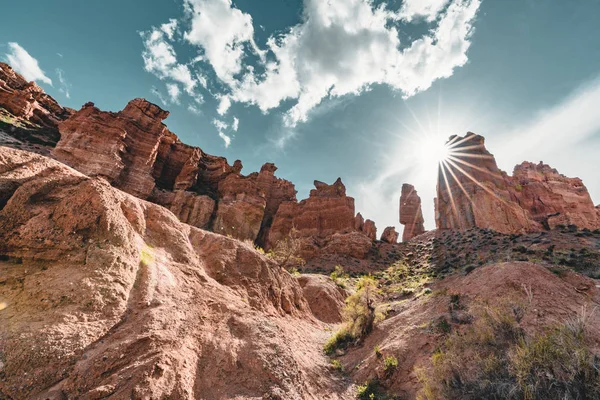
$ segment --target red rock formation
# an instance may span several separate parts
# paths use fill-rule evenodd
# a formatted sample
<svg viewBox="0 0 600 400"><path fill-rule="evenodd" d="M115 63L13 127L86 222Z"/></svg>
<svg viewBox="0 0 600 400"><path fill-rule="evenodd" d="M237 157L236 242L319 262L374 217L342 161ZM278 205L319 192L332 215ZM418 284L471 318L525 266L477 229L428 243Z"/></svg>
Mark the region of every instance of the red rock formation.
<svg viewBox="0 0 600 400"><path fill-rule="evenodd" d="M299 237L306 237L325 238L337 233L348 233L355 230L354 198L346 196L345 187L339 177L334 184L328 185L319 181L314 182L316 189L311 190L309 198L298 202L283 202L274 218L272 226L268 236L268 245L272 246L278 241L288 236L291 229L295 228Z"/></svg>
<svg viewBox="0 0 600 400"><path fill-rule="evenodd" d="M512 233L539 230L541 226L529 218L528 214L519 206L511 190L511 182L503 171L498 168L494 158L485 147L483 137L470 132L464 137L452 136L447 144L451 147L452 156L445 164L441 164L438 179L436 204L436 224L438 229L467 229L473 227L483 227L504 233Z"/></svg>
<svg viewBox="0 0 600 400"><path fill-rule="evenodd" d="M61 163L31 153L0 147L0 198L5 199L0 208L0 298L3 303L0 313L0 347L2 354L0 395L15 399L48 398L211 398L249 398L321 399L322 387L333 388L331 400L342 400L344 387L328 368L329 361L322 355L322 333L314 320L297 280L263 255L241 242L180 223L164 208L136 198L110 186L104 179L86 177Z"/></svg>
<svg viewBox="0 0 600 400"><path fill-rule="evenodd" d="M201 229L211 229L211 219L216 205L216 201L210 197L205 195L198 195L192 192L180 190L170 191L155 189L149 199L151 201L167 208L177 216L180 221Z"/></svg>
<svg viewBox="0 0 600 400"><path fill-rule="evenodd" d="M600 218L587 190L580 178L568 178L549 166L541 162L537 164L525 162L516 166L511 179L513 192L519 203L529 214L532 219L548 228L552 229L558 225L575 225L581 228L595 229L600 228Z"/></svg>
<svg viewBox="0 0 600 400"><path fill-rule="evenodd" d="M395 227L386 227L383 232L381 236L381 240L387 243L393 244L397 243L398 238L400 234L396 232Z"/></svg>
<svg viewBox="0 0 600 400"><path fill-rule="evenodd" d="M170 114L157 106L142 99L134 99L128 103L124 110L117 113L101 111L88 102L82 109L66 121L60 124L61 139L53 152L53 156L60 161L90 176L103 176L113 185L131 194L144 199L150 195L155 185L153 170L161 141L169 133L162 121Z"/></svg>
<svg viewBox="0 0 600 400"><path fill-rule="evenodd" d="M7 64L0 62L0 107L5 109L15 117L21 120L28 121L44 127L56 128L59 122L64 120L72 114L73 110L61 107L53 98L45 93L43 89L34 82L27 82L21 75L17 73Z"/></svg>
<svg viewBox="0 0 600 400"><path fill-rule="evenodd" d="M361 213L357 213L355 220L355 224L354 229L359 232L361 232L368 237L372 241L376 241L376 229L375 224L372 220L368 219L365 221Z"/></svg>
<svg viewBox="0 0 600 400"><path fill-rule="evenodd" d="M402 241L406 241L425 232L424 225L424 221L421 206L421 200L413 186L409 184L403 184L400 200L399 215L399 222L405 226L403 232Z"/></svg>
<svg viewBox="0 0 600 400"><path fill-rule="evenodd" d="M374 221L367 219L364 224L363 231L363 233L372 241L376 241L377 229Z"/></svg>

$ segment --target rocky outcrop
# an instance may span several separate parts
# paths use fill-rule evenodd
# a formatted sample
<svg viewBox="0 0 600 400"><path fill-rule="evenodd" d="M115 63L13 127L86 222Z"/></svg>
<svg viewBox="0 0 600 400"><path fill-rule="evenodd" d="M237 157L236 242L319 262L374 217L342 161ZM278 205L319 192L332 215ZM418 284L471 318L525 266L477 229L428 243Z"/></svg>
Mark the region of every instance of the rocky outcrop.
<svg viewBox="0 0 600 400"><path fill-rule="evenodd" d="M59 122L63 121L71 115L73 110L61 107L52 97L45 93L43 89L34 82L28 82L19 74L14 71L10 65L0 62L0 107L5 109L16 118L22 121L27 121L42 127L52 128L56 128Z"/></svg>
<svg viewBox="0 0 600 400"><path fill-rule="evenodd" d="M511 182L503 171L498 168L494 158L485 147L483 137L470 132L465 137L453 136L449 139L448 145L452 156L445 163L441 163L438 175L437 196L435 201L436 213L436 224L438 229L468 229L472 227L485 227L503 233L514 233L540 230L541 226L530 218L527 213L517 202L511 188Z"/></svg>
<svg viewBox="0 0 600 400"><path fill-rule="evenodd" d="M386 227L383 232L381 236L380 240L387 243L393 244L397 243L398 238L400 234L396 232L395 227Z"/></svg>
<svg viewBox="0 0 600 400"><path fill-rule="evenodd" d="M167 208L177 216L180 221L201 229L210 229L212 218L216 205L216 201L210 197L205 195L198 195L192 192L181 190L172 191L158 190L156 188L149 200L155 203L163 206Z"/></svg>
<svg viewBox="0 0 600 400"><path fill-rule="evenodd" d="M600 219L588 192L580 179L565 177L546 164L525 162L515 167L513 176L509 176L498 168L494 158L485 147L483 137L469 132L465 137L452 136L448 143L451 149L451 156L440 168L438 180L438 194L436 200L436 224L439 229L468 229L474 227L488 228L503 233L519 233L551 229L559 225L575 225L580 228L595 229L600 228Z"/></svg>
<svg viewBox="0 0 600 400"><path fill-rule="evenodd" d="M356 214L355 221L355 230L362 233L369 238L372 242L376 240L376 227L374 221L367 219L366 222L360 212Z"/></svg>
<svg viewBox="0 0 600 400"><path fill-rule="evenodd" d="M404 227L402 241L406 241L425 232L423 216L421 206L421 200L413 186L409 184L403 184L400 198L399 217L399 221Z"/></svg>
<svg viewBox="0 0 600 400"><path fill-rule="evenodd" d="M168 210L119 191L100 178L89 178L49 158L0 146L0 242L0 298L4 304L0 313L1 398L240 398L286 398L321 399L322 388L326 386L332 399L350 398L322 355L322 336L296 279L254 249L241 242L180 223Z"/></svg>
<svg viewBox="0 0 600 400"><path fill-rule="evenodd" d="M536 164L525 162L516 166L511 179L513 192L519 203L529 214L532 219L549 229L553 229L558 225L575 225L580 228L595 229L600 228L600 221L597 210L587 190L580 178L570 178L558 173L558 171L543 163Z"/></svg>
<svg viewBox="0 0 600 400"><path fill-rule="evenodd" d="M293 227L299 237L306 237L325 238L337 233L348 233L355 230L355 221L354 198L346 196L346 188L339 177L331 186L319 181L314 181L315 189L311 190L309 198L298 202L282 202L275 216L268 238L268 244L272 245L289 235Z"/></svg>

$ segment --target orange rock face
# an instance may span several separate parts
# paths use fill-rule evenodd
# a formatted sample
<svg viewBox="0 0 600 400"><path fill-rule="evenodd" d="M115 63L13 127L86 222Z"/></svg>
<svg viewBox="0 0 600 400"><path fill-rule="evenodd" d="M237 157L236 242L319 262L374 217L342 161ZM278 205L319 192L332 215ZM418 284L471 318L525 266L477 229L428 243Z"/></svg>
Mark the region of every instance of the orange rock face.
<svg viewBox="0 0 600 400"><path fill-rule="evenodd" d="M72 110L60 106L52 97L48 95L34 82L27 82L21 75L17 73L7 64L0 62L0 107L5 109L14 116L22 120L31 122L44 127L56 128L58 123L69 117L72 113Z"/></svg>
<svg viewBox="0 0 600 400"><path fill-rule="evenodd" d="M397 243L398 238L400 234L396 232L395 227L386 227L383 232L381 236L381 240L387 243L393 244Z"/></svg>
<svg viewBox="0 0 600 400"><path fill-rule="evenodd" d="M498 168L494 158L485 147L483 137L469 132L465 137L452 136L447 144L451 147L452 156L439 171L436 204L436 224L439 229L466 229L474 227L488 228L503 233L518 233L548 229L560 224L574 224L581 228L596 229L600 227L600 219L587 190L579 178L567 178L543 163L537 164L525 162L515 167L514 176L509 176Z"/></svg>
<svg viewBox="0 0 600 400"><path fill-rule="evenodd" d="M494 158L485 147L483 137L469 132L465 137L452 136L447 144L452 147L452 157L445 166L441 165L438 180L436 204L436 224L439 229L467 229L473 227L483 227L504 233L512 233L539 230L541 226L529 218L528 214L517 203L511 189L511 182L503 171L498 168Z"/></svg>
<svg viewBox="0 0 600 400"><path fill-rule="evenodd" d="M403 184L400 200L399 217L399 222L404 225L402 241L406 241L425 232L424 225L424 221L421 206L421 200L413 186L409 184Z"/></svg>
<svg viewBox="0 0 600 400"><path fill-rule="evenodd" d="M568 178L549 166L540 162L539 164L525 162L515 167L512 178L514 194L521 206L528 212L532 219L546 227L552 229L559 225L575 225L581 228L595 229L600 228L600 221L597 210L587 190L580 178Z"/></svg>

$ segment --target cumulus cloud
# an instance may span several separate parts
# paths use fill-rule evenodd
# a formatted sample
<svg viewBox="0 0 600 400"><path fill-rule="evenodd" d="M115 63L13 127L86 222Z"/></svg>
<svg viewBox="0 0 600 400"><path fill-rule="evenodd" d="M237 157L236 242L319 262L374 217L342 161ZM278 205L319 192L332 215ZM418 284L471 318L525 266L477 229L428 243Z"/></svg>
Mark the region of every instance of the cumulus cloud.
<svg viewBox="0 0 600 400"><path fill-rule="evenodd" d="M262 54L253 40L254 32L251 16L234 7L231 0L185 0L185 9L189 19L190 28L184 34L184 39L191 44L202 47L205 53L205 58L212 66L218 78L227 83L234 84L234 75L240 72L242 68L242 61L247 44L258 54Z"/></svg>
<svg viewBox="0 0 600 400"><path fill-rule="evenodd" d="M232 126L232 130L237 132L239 125L239 120L236 116L235 118L234 116Z"/></svg>
<svg viewBox="0 0 600 400"><path fill-rule="evenodd" d="M283 106L283 122L289 129L306 120L324 100L359 94L378 84L386 84L408 97L429 88L435 80L450 77L455 69L466 63L474 21L480 6L480 0L405 0L399 10L392 10L387 2L376 3L372 0L304 0L302 22L269 37L263 50L255 42L252 16L235 7L231 0L184 0L184 17L180 21L172 20L158 28L142 34L145 46L143 55L146 69L162 79L173 79L190 92L197 86L207 89L218 102L216 110L218 115L225 116L234 102L255 105L264 113ZM179 64L171 41L178 30L185 43L197 50L187 64ZM401 32L408 29L413 20L425 20L431 27L424 35L408 42L400 42ZM209 89L206 75L190 72L189 66L212 69L217 79Z"/></svg>
<svg viewBox="0 0 600 400"><path fill-rule="evenodd" d="M304 20L282 35L269 37L266 50L258 49L253 38L252 17L233 6L230 0L185 0L191 26L184 34L186 41L203 49L205 54L197 60L210 64L218 77L230 92L226 97L219 93L219 115L227 111L230 100L257 105L265 113L291 98L297 102L285 113L285 123L291 127L307 120L309 113L324 99L359 93L378 83L387 84L409 96L426 89L437 79L451 76L454 69L466 63L473 21L479 8L480 0L406 0L398 12L389 11L386 2L376 7L371 0L304 0ZM410 21L420 16L430 21L436 21L436 26L424 36L401 47L398 20ZM258 54L264 71L257 73L253 65L246 62L245 51Z"/></svg>
<svg viewBox="0 0 600 400"><path fill-rule="evenodd" d="M68 82L62 69L56 68L56 73L58 77L60 85L59 92L63 93L64 94L66 98L70 98L70 92L71 84Z"/></svg>
<svg viewBox="0 0 600 400"><path fill-rule="evenodd" d="M39 81L52 86L52 81L44 72L40 67L37 60L30 55L26 50L17 43L13 42L9 42L8 45L9 53L6 54L9 64L28 81Z"/></svg>

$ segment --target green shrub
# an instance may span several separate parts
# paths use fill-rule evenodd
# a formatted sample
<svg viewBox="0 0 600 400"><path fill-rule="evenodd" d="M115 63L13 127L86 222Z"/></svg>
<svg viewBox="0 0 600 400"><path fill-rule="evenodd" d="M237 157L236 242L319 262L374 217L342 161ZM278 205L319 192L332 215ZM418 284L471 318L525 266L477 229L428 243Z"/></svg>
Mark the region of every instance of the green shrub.
<svg viewBox="0 0 600 400"><path fill-rule="evenodd" d="M339 360L334 359L334 360L331 361L331 364L332 368L340 372L343 372L343 366Z"/></svg>
<svg viewBox="0 0 600 400"><path fill-rule="evenodd" d="M387 377L391 376L398 366L398 361L396 357L394 356L386 356L384 360L384 373L386 377Z"/></svg>
<svg viewBox="0 0 600 400"><path fill-rule="evenodd" d="M377 285L377 281L370 276L362 276L357 283L357 291L346 299L346 305L344 311L344 323L341 329L332 336L326 343L323 350L327 354L333 354L336 349L347 347L350 343L362 340L367 335L372 331L375 322L376 312L375 314L376 305L375 305Z"/></svg>

